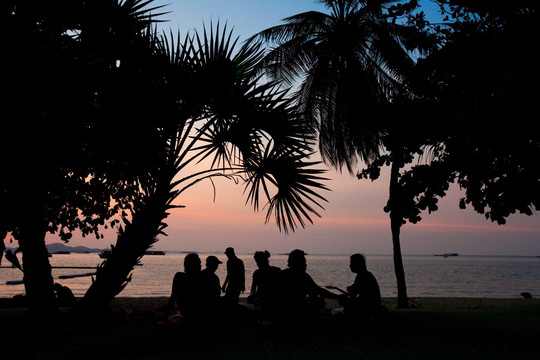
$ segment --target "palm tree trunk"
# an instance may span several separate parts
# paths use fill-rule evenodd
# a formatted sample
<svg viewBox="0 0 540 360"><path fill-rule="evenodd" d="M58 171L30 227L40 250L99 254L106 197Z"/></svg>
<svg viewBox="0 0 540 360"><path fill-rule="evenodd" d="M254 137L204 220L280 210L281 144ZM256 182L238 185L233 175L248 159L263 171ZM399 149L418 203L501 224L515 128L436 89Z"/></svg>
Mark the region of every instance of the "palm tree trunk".
<svg viewBox="0 0 540 360"><path fill-rule="evenodd" d="M157 237L164 225L163 221L168 215L171 192L170 181L162 183L161 188L156 185L156 191L146 196L133 214L131 222L126 221L125 228L121 228L117 237L116 245L111 247L111 254L98 268L96 272L96 278L79 303L77 308L92 312L107 310L111 302L125 287L131 279L131 273L146 251L157 241Z"/></svg>
<svg viewBox="0 0 540 360"><path fill-rule="evenodd" d="M100 311L108 309L111 302L124 288L131 279L131 273L144 254L144 251L151 247L154 241L152 236L150 240L141 234L136 235L138 226L138 222L133 222L126 226L125 230L119 233L117 239L116 246L112 246L112 250L110 256L100 264L96 272L96 277L80 302L77 306L85 310Z"/></svg>
<svg viewBox="0 0 540 360"><path fill-rule="evenodd" d="M390 216L392 237L393 249L394 270L396 277L398 293L398 308L408 308L408 300L405 276L400 243L400 230L403 222L403 218L399 210L399 171L400 167L394 160L391 167L390 190L389 202L390 206Z"/></svg>

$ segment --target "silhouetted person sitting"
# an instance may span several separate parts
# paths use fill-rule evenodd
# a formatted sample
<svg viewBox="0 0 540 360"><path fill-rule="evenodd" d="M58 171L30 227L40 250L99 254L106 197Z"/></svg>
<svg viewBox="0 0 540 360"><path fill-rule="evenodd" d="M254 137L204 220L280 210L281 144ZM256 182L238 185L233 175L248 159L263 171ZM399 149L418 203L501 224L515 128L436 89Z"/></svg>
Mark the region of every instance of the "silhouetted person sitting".
<svg viewBox="0 0 540 360"><path fill-rule="evenodd" d="M202 283L203 298L204 306L207 307L207 311L215 313L217 311L220 304L220 299L221 289L219 277L215 273L218 268L219 264L223 263L215 256L210 255L206 259L206 267L201 273L203 284Z"/></svg>
<svg viewBox="0 0 540 360"><path fill-rule="evenodd" d="M228 247L225 252L228 258L226 266L227 266L227 275L222 289L225 294L224 299L226 305L230 306L238 304L239 300L239 296L241 292L245 291L245 270L243 261L236 256L233 247Z"/></svg>
<svg viewBox="0 0 540 360"><path fill-rule="evenodd" d="M258 251L253 255L258 268L254 272L252 276L252 283L250 296L248 298L248 302L253 303L256 310L260 311L261 319L265 319L275 316L276 301L278 277L281 270L277 267L269 265L270 252L266 251Z"/></svg>
<svg viewBox="0 0 540 360"><path fill-rule="evenodd" d="M189 253L184 260L184 272L177 272L174 277L172 287L172 291L168 306L172 311L176 307L183 317L187 319L204 316L204 306L202 289L203 285L201 273L201 261L198 255L194 253Z"/></svg>
<svg viewBox="0 0 540 360"><path fill-rule="evenodd" d="M56 297L58 305L58 306L63 307L72 307L75 305L76 301L75 297L70 289L66 286L64 286L58 283L54 283L54 290Z"/></svg>
<svg viewBox="0 0 540 360"><path fill-rule="evenodd" d="M357 274L353 284L347 287L348 297L344 302L344 311L346 316L359 317L367 317L374 316L387 309L381 303L380 289L377 281L373 274L367 270L366 261L364 256L360 254L353 254L350 258L350 270Z"/></svg>
<svg viewBox="0 0 540 360"><path fill-rule="evenodd" d="M282 320L289 321L310 315L314 315L323 310L324 310L324 298L331 298L338 299L340 296L318 286L314 281L310 275L306 273L307 264L304 251L296 249L289 254L288 261L288 268L280 272L279 277L279 281L280 297L279 302L280 316Z"/></svg>

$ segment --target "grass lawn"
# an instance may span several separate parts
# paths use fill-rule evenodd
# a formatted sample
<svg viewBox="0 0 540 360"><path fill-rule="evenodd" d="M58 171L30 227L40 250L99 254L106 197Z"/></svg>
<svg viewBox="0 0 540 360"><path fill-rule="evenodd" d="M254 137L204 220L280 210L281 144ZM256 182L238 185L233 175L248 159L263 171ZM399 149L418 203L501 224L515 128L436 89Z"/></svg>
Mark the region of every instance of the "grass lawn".
<svg viewBox="0 0 540 360"><path fill-rule="evenodd" d="M350 323L341 319L318 319L308 324L285 326L234 325L222 324L210 327L190 327L183 325L157 325L154 311L146 307L134 307L130 321L107 318L90 321L75 321L66 316L55 321L39 322L30 318L26 310L17 308L0 308L0 329L3 359L231 359L473 359L540 359L540 301L534 299L508 303L501 302L490 305L450 306L428 306L422 309L395 310L391 308L386 318L364 323Z"/></svg>

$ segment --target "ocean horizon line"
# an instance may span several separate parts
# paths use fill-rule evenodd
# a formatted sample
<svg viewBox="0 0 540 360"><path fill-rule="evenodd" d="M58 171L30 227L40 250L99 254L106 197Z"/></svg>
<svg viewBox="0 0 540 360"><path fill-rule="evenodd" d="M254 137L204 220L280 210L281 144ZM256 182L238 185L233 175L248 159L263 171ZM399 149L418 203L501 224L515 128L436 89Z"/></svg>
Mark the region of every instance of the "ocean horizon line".
<svg viewBox="0 0 540 360"><path fill-rule="evenodd" d="M462 253L458 251L442 251L435 253L406 253L402 254L403 257L426 256L441 256L456 257L456 255L452 256L453 254L457 254L457 257L524 257L540 258L540 254L492 254L470 253ZM99 253L104 250L109 250L110 246L104 249L100 248L92 248L80 245L74 246L59 242L46 244L48 248L51 247L55 249L50 253L53 254L59 250L63 250L70 251L74 253ZM205 254L222 254L225 252L221 250L206 251L196 250L179 250L165 249L151 246L150 251L162 251L168 254L186 254L190 253ZM354 253L334 252L327 252L323 253L306 251L307 256L349 256ZM367 256L393 256L393 253L369 253L358 251L356 251ZM289 252L285 251L277 251L273 252L269 252L273 255L288 255ZM237 252L237 255L253 255L256 251L244 252ZM15 251L18 247L9 246L5 248L8 250ZM56 249L57 246L61 246L61 249Z"/></svg>

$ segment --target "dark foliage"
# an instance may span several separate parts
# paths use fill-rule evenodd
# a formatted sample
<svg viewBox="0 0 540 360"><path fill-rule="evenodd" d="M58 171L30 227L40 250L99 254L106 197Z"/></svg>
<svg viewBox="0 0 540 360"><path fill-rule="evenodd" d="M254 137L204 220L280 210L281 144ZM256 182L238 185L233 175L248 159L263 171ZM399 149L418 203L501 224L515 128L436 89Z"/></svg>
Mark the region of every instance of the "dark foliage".
<svg viewBox="0 0 540 360"><path fill-rule="evenodd" d="M446 33L445 45L437 52L419 64L420 75L428 81L424 85L431 98L439 102L441 109L438 117L445 124L444 155L445 166L456 173L458 183L465 191L465 197L459 201L462 208L468 204L491 220L503 224L508 216L516 212L529 215L540 208L540 171L536 163L540 153L540 137L535 128L538 121L538 113L535 103L539 95L537 84L540 79L540 73L535 59L538 52L538 4L528 1L504 2L470 2L450 1L445 3L453 21Z"/></svg>

